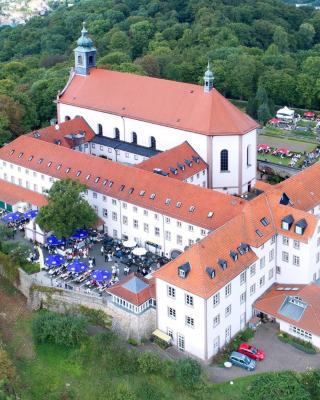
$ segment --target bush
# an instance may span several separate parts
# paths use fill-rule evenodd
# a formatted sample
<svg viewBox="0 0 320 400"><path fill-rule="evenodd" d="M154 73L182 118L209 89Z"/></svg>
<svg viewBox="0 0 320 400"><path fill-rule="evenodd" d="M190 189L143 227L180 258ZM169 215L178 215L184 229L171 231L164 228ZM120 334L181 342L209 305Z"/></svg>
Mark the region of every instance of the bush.
<svg viewBox="0 0 320 400"><path fill-rule="evenodd" d="M287 343L300 350L306 353L311 354L316 354L317 352L316 348L315 348L311 342L308 342L295 337L290 335L286 333L280 333L278 336L279 340L285 343Z"/></svg>
<svg viewBox="0 0 320 400"><path fill-rule="evenodd" d="M158 387L148 382L146 382L142 385L144 386L140 386L136 393L137 398L140 400L158 400L163 399L163 394Z"/></svg>
<svg viewBox="0 0 320 400"><path fill-rule="evenodd" d="M143 352L138 358L138 364L140 372L144 374L156 373L160 371L162 367L162 362L158 354L157 353L149 352Z"/></svg>
<svg viewBox="0 0 320 400"><path fill-rule="evenodd" d="M260 375L255 379L253 380L248 389L241 398L244 400L248 399L253 400L273 400L277 399L282 400L311 400L311 396L303 387L299 380L299 376L292 372L280 372L278 373L272 373Z"/></svg>
<svg viewBox="0 0 320 400"><path fill-rule="evenodd" d="M3 349L1 345L0 346L0 381L4 380L5 379L12 379L15 373L15 371L11 361L8 356L7 352Z"/></svg>
<svg viewBox="0 0 320 400"><path fill-rule="evenodd" d="M129 338L127 342L129 342L127 343L133 346L137 346L138 345L137 341L133 338Z"/></svg>
<svg viewBox="0 0 320 400"><path fill-rule="evenodd" d="M312 398L313 399L320 399L320 370L318 369L311 369L301 374L301 379L300 379L302 386L306 389L304 390L308 391Z"/></svg>
<svg viewBox="0 0 320 400"><path fill-rule="evenodd" d="M76 346L83 341L87 334L87 322L85 318L69 314L63 315L51 312L42 312L37 315L33 322L33 336L36 343L50 343L67 346L68 347Z"/></svg>
<svg viewBox="0 0 320 400"><path fill-rule="evenodd" d="M111 328L112 322L112 317L108 315L103 311L98 309L94 309L81 305L74 311L77 311L87 319L89 323L93 325L97 325L106 328Z"/></svg>
<svg viewBox="0 0 320 400"><path fill-rule="evenodd" d="M187 358L179 360L175 363L175 371L176 378L181 385L186 389L190 390L195 388L201 381L202 368L200 364L195 360L191 358Z"/></svg>

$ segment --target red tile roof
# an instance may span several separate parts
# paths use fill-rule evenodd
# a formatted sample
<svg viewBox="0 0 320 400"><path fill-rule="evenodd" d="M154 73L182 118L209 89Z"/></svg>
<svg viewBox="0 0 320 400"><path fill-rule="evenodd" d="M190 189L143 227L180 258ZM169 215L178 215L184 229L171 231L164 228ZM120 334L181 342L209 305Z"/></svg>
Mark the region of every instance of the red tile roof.
<svg viewBox="0 0 320 400"><path fill-rule="evenodd" d="M161 125L211 136L220 135L242 135L258 127L257 123L227 100L215 89L205 94L202 86L131 74L101 69L93 69L88 76L75 75L57 102L113 114Z"/></svg>
<svg viewBox="0 0 320 400"><path fill-rule="evenodd" d="M276 186L279 190L281 190L286 193L290 199L292 203L293 207L303 210L307 211L313 208L320 203L320 163L318 162L313 165L305 169L301 172L287 179Z"/></svg>
<svg viewBox="0 0 320 400"><path fill-rule="evenodd" d="M207 164L204 161L187 141L169 150L160 153L140 163L135 165L136 167L153 172L156 169L160 169L166 173L172 178L181 180L185 180L190 177L207 168ZM176 172L176 173L172 171L173 168ZM179 167L183 166L183 170Z"/></svg>
<svg viewBox="0 0 320 400"><path fill-rule="evenodd" d="M314 234L317 222L317 218L309 213L279 204L281 193L274 192L264 193L248 202L239 214L199 242L195 244L174 260L164 266L153 274L157 278L204 298L209 298L253 263L257 258L254 249L243 255L238 254L238 261L233 261L230 256L230 251L236 251L240 243L246 243L255 248L259 247L277 233L282 234L303 242L308 242L309 237ZM308 224L302 236L295 233L293 227L288 232L281 229L281 219L291 213L296 223L300 219L305 218ZM178 267L187 262L191 265L191 270L185 279L178 277ZM215 269L215 276L212 280L205 270L208 266ZM218 263L219 259L227 260L228 266L226 270L222 270ZM268 225L264 226L260 220L267 217Z"/></svg>
<svg viewBox="0 0 320 400"><path fill-rule="evenodd" d="M120 282L113 286L107 289L107 293L112 294L127 301L136 306L139 306L151 299L155 299L155 281L153 278L147 279L134 273L130 273L127 277L123 278ZM134 277L136 277L148 285L147 287L137 293L131 291L123 286Z"/></svg>
<svg viewBox="0 0 320 400"><path fill-rule="evenodd" d="M41 207L47 204L47 200L45 196L41 194L32 191L19 186L0 179L0 200L5 202L11 205L15 205L19 202L25 202L30 204L34 206Z"/></svg>
<svg viewBox="0 0 320 400"><path fill-rule="evenodd" d="M254 303L254 308L257 310L289 323L304 330L320 336L320 288L317 284L301 285L275 284L263 295ZM307 307L299 320L294 320L286 317L278 312L283 303L288 296L297 296L307 303ZM279 288L296 288L299 290L279 290Z"/></svg>
<svg viewBox="0 0 320 400"><path fill-rule="evenodd" d="M210 230L215 229L239 213L245 203L242 199L179 181L130 166L120 164L95 156L86 154L39 140L28 136L22 136L0 149L0 159L61 179L68 178L77 179L92 190L137 205ZM208 217L210 211L214 213L212 217ZM170 203L166 204L166 199L170 199ZM77 171L82 171L78 178Z"/></svg>
<svg viewBox="0 0 320 400"><path fill-rule="evenodd" d="M51 143L58 144L57 141L60 141L60 145L65 147L72 148L79 145L79 144L91 141L95 135L94 131L90 127L82 117L78 117L74 119L53 126L49 126L27 134L27 135L38 139L44 141ZM84 137L80 137L75 136L74 139L64 137L67 135L73 134L74 135L80 135L82 136L82 132L84 132Z"/></svg>

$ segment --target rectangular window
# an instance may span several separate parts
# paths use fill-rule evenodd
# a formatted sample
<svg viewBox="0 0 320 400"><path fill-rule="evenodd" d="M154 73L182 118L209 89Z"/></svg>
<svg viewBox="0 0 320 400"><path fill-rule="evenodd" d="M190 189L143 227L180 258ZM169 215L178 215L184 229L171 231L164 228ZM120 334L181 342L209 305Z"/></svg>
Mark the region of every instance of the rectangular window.
<svg viewBox="0 0 320 400"><path fill-rule="evenodd" d="M260 260L260 269L263 269L265 266L265 256L263 256Z"/></svg>
<svg viewBox="0 0 320 400"><path fill-rule="evenodd" d="M300 249L300 241L294 240L293 245L294 248L296 249Z"/></svg>
<svg viewBox="0 0 320 400"><path fill-rule="evenodd" d="M274 269L273 268L269 270L269 272L268 277L270 281L273 277L274 275Z"/></svg>
<svg viewBox="0 0 320 400"><path fill-rule="evenodd" d="M243 304L245 302L246 298L246 292L243 292L240 296L240 304Z"/></svg>
<svg viewBox="0 0 320 400"><path fill-rule="evenodd" d="M228 317L231 313L231 304L225 308L225 317Z"/></svg>
<svg viewBox="0 0 320 400"><path fill-rule="evenodd" d="M275 242L276 236L274 236L276 235L272 236L271 240L271 244L274 244Z"/></svg>
<svg viewBox="0 0 320 400"><path fill-rule="evenodd" d="M217 314L213 319L213 328L217 327L220 323L220 314Z"/></svg>
<svg viewBox="0 0 320 400"><path fill-rule="evenodd" d="M285 236L283 236L282 241L283 245L289 245L289 238Z"/></svg>
<svg viewBox="0 0 320 400"><path fill-rule="evenodd" d="M117 201L114 199L112 199L112 204L115 205L117 204Z"/></svg>
<svg viewBox="0 0 320 400"><path fill-rule="evenodd" d="M170 307L168 307L168 317L173 318L171 319L176 319L176 310Z"/></svg>
<svg viewBox="0 0 320 400"><path fill-rule="evenodd" d="M182 224L181 221L177 221L177 227L180 228L181 228Z"/></svg>
<svg viewBox="0 0 320 400"><path fill-rule="evenodd" d="M256 284L254 284L250 286L250 296L251 296L255 293L256 289Z"/></svg>
<svg viewBox="0 0 320 400"><path fill-rule="evenodd" d="M107 197L103 195L102 198L105 203L107 201Z"/></svg>
<svg viewBox="0 0 320 400"><path fill-rule="evenodd" d="M265 276L262 276L260 279L259 283L260 287L264 286L265 282Z"/></svg>
<svg viewBox="0 0 320 400"><path fill-rule="evenodd" d="M217 307L215 306L219 305L220 301L220 293L216 293L213 297L213 307Z"/></svg>
<svg viewBox="0 0 320 400"><path fill-rule="evenodd" d="M190 327L194 327L194 318L193 318L189 316L185 316L185 324Z"/></svg>
<svg viewBox="0 0 320 400"><path fill-rule="evenodd" d="M139 225L138 222L139 221L134 219L133 222L133 227L136 229L138 229Z"/></svg>
<svg viewBox="0 0 320 400"><path fill-rule="evenodd" d="M159 215L156 213L155 212L154 217L157 221L159 219Z"/></svg>
<svg viewBox="0 0 320 400"><path fill-rule="evenodd" d="M112 212L112 219L113 221L117 221L117 213L116 212Z"/></svg>
<svg viewBox="0 0 320 400"><path fill-rule="evenodd" d="M175 288L171 286L167 286L167 293L169 297L174 298L176 297L176 293Z"/></svg>
<svg viewBox="0 0 320 400"><path fill-rule="evenodd" d="M168 225L169 224L171 220L170 219L169 217L165 217L165 221Z"/></svg>
<svg viewBox="0 0 320 400"><path fill-rule="evenodd" d="M193 306L194 302L193 304L193 296L189 295L190 294L185 294L185 304L189 306Z"/></svg>
<svg viewBox="0 0 320 400"><path fill-rule="evenodd" d="M189 225L188 228L189 231L193 231L193 226L191 225Z"/></svg>
<svg viewBox="0 0 320 400"><path fill-rule="evenodd" d="M282 253L282 261L284 262L288 262L289 260L289 253L284 251Z"/></svg>
<svg viewBox="0 0 320 400"><path fill-rule="evenodd" d="M143 212L144 216L148 216L148 211L147 210L143 210Z"/></svg>
<svg viewBox="0 0 320 400"><path fill-rule="evenodd" d="M95 192L93 192L93 198L97 199L95 198L97 198L97 193Z"/></svg>
<svg viewBox="0 0 320 400"><path fill-rule="evenodd" d="M190 239L188 241L188 245L191 246L194 244L194 240Z"/></svg>
<svg viewBox="0 0 320 400"><path fill-rule="evenodd" d="M149 231L149 225L146 223L144 223L144 232L148 233Z"/></svg>
<svg viewBox="0 0 320 400"><path fill-rule="evenodd" d="M274 258L274 249L271 249L269 252L269 262L271 262Z"/></svg>
<svg viewBox="0 0 320 400"><path fill-rule="evenodd" d="M123 216L123 223L124 225L128 225L128 217L127 216Z"/></svg>
<svg viewBox="0 0 320 400"><path fill-rule="evenodd" d="M300 257L295 255L293 255L293 265L298 266L300 266Z"/></svg>
<svg viewBox="0 0 320 400"><path fill-rule="evenodd" d="M123 202L122 205L123 209L127 209L127 203Z"/></svg>
<svg viewBox="0 0 320 400"><path fill-rule="evenodd" d="M165 238L167 241L171 241L171 232L169 231L165 231Z"/></svg>
<svg viewBox="0 0 320 400"><path fill-rule="evenodd" d="M139 209L135 206L133 206L133 212L135 212L135 214L138 210Z"/></svg>
<svg viewBox="0 0 320 400"><path fill-rule="evenodd" d="M240 276L240 285L244 284L246 281L246 271L245 271L241 273Z"/></svg>
<svg viewBox="0 0 320 400"><path fill-rule="evenodd" d="M252 264L254 265L251 265L250 270L250 276L253 277L255 275L256 271L256 264Z"/></svg>
<svg viewBox="0 0 320 400"><path fill-rule="evenodd" d="M155 236L160 236L160 230L157 226L156 228L155 226L154 231Z"/></svg>
<svg viewBox="0 0 320 400"><path fill-rule="evenodd" d="M178 245L182 245L182 236L181 235L177 235L177 243Z"/></svg>
<svg viewBox="0 0 320 400"><path fill-rule="evenodd" d="M225 286L225 297L228 297L231 293L231 283L229 283L229 284Z"/></svg>
<svg viewBox="0 0 320 400"><path fill-rule="evenodd" d="M201 235L204 236L206 235L206 230L205 229L201 229Z"/></svg>

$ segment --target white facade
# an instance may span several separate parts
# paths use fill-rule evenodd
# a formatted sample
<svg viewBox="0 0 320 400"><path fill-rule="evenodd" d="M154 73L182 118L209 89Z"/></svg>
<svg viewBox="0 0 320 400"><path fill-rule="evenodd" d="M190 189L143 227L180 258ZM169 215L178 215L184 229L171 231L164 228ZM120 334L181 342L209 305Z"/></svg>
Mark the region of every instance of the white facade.
<svg viewBox="0 0 320 400"><path fill-rule="evenodd" d="M98 135L99 129L103 136L115 138L116 130L119 132L119 139L131 143L133 139L133 133L137 134L137 144L141 146L150 147L152 137L156 140L156 150L165 151L186 141L193 147L196 151L209 165L208 187L231 194L241 194L249 189L255 184L256 176L256 129L244 135L209 136L142 121L89 109L58 103L58 123L62 122L69 118L73 119L77 116L82 116ZM221 171L221 150L228 150L228 167L226 171Z"/></svg>

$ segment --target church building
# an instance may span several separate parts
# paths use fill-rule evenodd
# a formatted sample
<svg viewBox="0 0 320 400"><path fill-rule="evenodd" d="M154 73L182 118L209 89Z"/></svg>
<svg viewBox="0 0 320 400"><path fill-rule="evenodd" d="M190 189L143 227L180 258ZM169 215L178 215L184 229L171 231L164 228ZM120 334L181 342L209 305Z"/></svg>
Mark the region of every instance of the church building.
<svg viewBox="0 0 320 400"><path fill-rule="evenodd" d="M154 150L163 151L170 149L187 141L208 165L208 187L231 194L242 194L254 186L256 178L256 131L258 124L223 97L214 87L214 77L209 64L204 76L204 86L179 82L96 68L96 51L84 25L75 50L75 66L65 87L57 96L58 123L80 116L84 118L99 138L99 145L103 146L104 141L109 142L113 139Z"/></svg>

